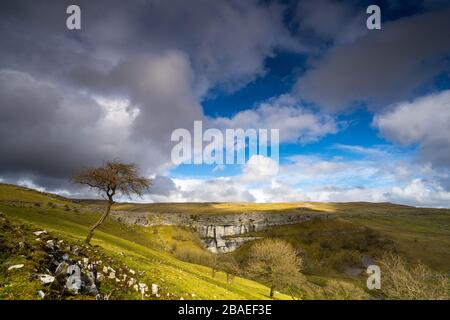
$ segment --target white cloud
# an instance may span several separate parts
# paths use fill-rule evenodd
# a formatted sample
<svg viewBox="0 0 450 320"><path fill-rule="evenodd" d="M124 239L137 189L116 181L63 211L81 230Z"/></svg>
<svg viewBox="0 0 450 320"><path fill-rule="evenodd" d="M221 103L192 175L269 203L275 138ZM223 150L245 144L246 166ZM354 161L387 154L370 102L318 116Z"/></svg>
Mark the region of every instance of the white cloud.
<svg viewBox="0 0 450 320"><path fill-rule="evenodd" d="M393 202L406 203L418 206L445 207L449 207L450 201L450 192L446 190L441 186L435 182L427 182L422 179L415 179L404 187L394 187L388 196Z"/></svg>
<svg viewBox="0 0 450 320"><path fill-rule="evenodd" d="M309 192L308 193L309 198L313 201L324 202L351 202L355 201L378 202L386 202L388 201L385 195L385 191L381 189L371 188L356 187L342 188L328 187L324 187L324 188L317 190Z"/></svg>
<svg viewBox="0 0 450 320"><path fill-rule="evenodd" d="M44 192L45 190L45 188L43 188L37 185L32 181L28 179L21 179L17 181L17 185L28 188L37 190L41 192Z"/></svg>
<svg viewBox="0 0 450 320"><path fill-rule="evenodd" d="M255 199L245 186L231 178L224 177L220 178L210 179L174 179L175 184L180 188L180 195L184 201L193 202L254 202Z"/></svg>
<svg viewBox="0 0 450 320"><path fill-rule="evenodd" d="M255 198L255 202L263 203L278 202L291 202L308 201L312 201L309 197L302 189L294 187L290 185L280 181L276 179L272 179L270 183L260 187L253 187L250 191Z"/></svg>
<svg viewBox="0 0 450 320"><path fill-rule="evenodd" d="M396 105L392 106L391 111L375 117L373 123L380 131L383 136L392 141L405 145L410 145L417 144L420 148L422 158L431 162L434 164L450 166L450 89L442 92L419 98L411 102L403 102Z"/></svg>
<svg viewBox="0 0 450 320"><path fill-rule="evenodd" d="M195 201L240 202L245 201L266 203L271 202L299 202L303 201L340 202L365 201L370 202L390 202L409 205L435 207L449 207L450 192L441 185L441 180L450 178L445 172L434 169L428 165L406 160L392 149L383 147L371 148L356 146L348 146L347 151L358 154L362 152L365 156L363 160L341 158L323 159L318 156L296 156L289 158L289 162L280 166L277 173L270 158L256 156L243 167L242 173L231 177L187 179L173 179L174 188L163 197L151 195L151 199L161 201Z"/></svg>
<svg viewBox="0 0 450 320"><path fill-rule="evenodd" d="M446 190L436 183L429 183L421 179L416 179L403 186L387 187L349 187L344 187L324 186L313 189L303 190L297 187L281 184L276 185L262 189L250 190L254 194L257 202L293 202L302 201L325 202L358 202L362 201L371 202L388 202L415 206L428 207L449 207L450 199L450 192Z"/></svg>
<svg viewBox="0 0 450 320"><path fill-rule="evenodd" d="M290 95L285 94L262 103L256 108L242 111L230 118L220 118L212 119L211 126L221 128L238 128L247 129L251 128L258 129L280 129L280 142L297 143L307 143L316 141L328 134L336 133L339 129L339 124L331 117L313 112L302 106L300 102Z"/></svg>
<svg viewBox="0 0 450 320"><path fill-rule="evenodd" d="M253 182L263 181L269 179L277 174L279 168L279 164L271 158L260 155L253 155L246 163L243 169L243 174L241 178L242 182L252 183Z"/></svg>
<svg viewBox="0 0 450 320"><path fill-rule="evenodd" d="M278 173L272 159L256 155L243 167L240 174L226 177L180 178L171 178L167 176L155 176L150 192L142 198L133 200L139 202L260 202L264 203L277 202L300 202L304 201L339 202L365 201L370 202L387 202L426 207L449 207L450 199L450 192L442 183L450 179L450 173L399 156L394 151L377 148L372 150L358 146L347 149L359 154L362 149L367 156L362 160L337 157L330 159L323 159L318 156L290 156L288 163L279 166ZM93 195L84 191L74 190L59 190L60 195L76 197L84 197ZM22 180L22 184L35 187L31 180ZM119 199L124 201L129 199Z"/></svg>
<svg viewBox="0 0 450 320"><path fill-rule="evenodd" d="M350 146L346 148L358 154L362 152L366 155L363 160L347 159L343 158L323 159L317 156L296 156L289 158L290 163L281 165L278 172L272 171L268 158L255 157L248 165L243 167L242 175L224 178L184 180L175 180L175 183L181 190L179 197L188 201L241 201L246 198L256 202L284 202L307 201L338 202L364 201L373 202L390 202L417 206L448 207L450 194L440 183L441 179L448 179L449 175L442 171L438 171L427 165L406 160L403 156L398 156L393 150L381 148L366 148L359 146ZM240 195L234 199L230 195Z"/></svg>
<svg viewBox="0 0 450 320"><path fill-rule="evenodd" d="M336 144L333 147L337 149L343 150L352 153L370 156L381 156L385 155L385 150L383 149L389 148L388 146L368 147L360 146L356 145Z"/></svg>
<svg viewBox="0 0 450 320"><path fill-rule="evenodd" d="M371 180L378 175L379 169L373 162L366 160L358 160L346 161L342 158L324 159L318 156L293 156L288 158L291 162L281 166L278 177L288 184L300 184L309 186L328 185L332 184L342 186L354 183L357 181Z"/></svg>

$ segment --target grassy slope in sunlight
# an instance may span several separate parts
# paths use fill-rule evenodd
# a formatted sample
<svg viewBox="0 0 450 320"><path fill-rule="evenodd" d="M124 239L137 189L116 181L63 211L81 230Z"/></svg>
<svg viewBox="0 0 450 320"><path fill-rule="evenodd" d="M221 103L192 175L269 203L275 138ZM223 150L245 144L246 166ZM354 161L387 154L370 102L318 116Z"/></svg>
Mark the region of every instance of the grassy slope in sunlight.
<svg viewBox="0 0 450 320"><path fill-rule="evenodd" d="M92 244L97 245L132 268L145 271L148 283L157 283L173 296L188 299L268 299L269 289L257 282L237 277L231 284L227 284L224 274L218 273L215 278L211 277L210 269L203 266L187 263L176 259L164 250L173 240L170 234L176 230L183 233L183 228L160 227L158 232L154 233L152 229L135 226L128 226L108 219L95 233ZM40 229L45 229L57 235L81 241L86 236L88 229L98 218L98 214L89 213L79 210L80 206L70 201L14 186L0 185L0 211L10 218L14 218ZM282 299L289 299L287 295L279 294L275 298ZM198 245L192 241L192 246ZM163 299L166 292L162 292Z"/></svg>

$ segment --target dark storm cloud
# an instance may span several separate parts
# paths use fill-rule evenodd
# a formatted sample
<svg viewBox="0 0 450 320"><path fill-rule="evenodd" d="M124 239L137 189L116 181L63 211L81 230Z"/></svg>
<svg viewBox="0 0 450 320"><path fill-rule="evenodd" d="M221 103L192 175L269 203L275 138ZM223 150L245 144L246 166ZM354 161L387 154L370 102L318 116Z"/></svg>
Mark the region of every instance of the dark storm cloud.
<svg viewBox="0 0 450 320"><path fill-rule="evenodd" d="M0 8L0 147L2 151L0 162L0 175L9 179L27 179L46 187L56 188L75 170L83 165L93 165L105 160L117 158L138 163L146 174L159 172L170 166L170 132L179 127L191 127L193 120L203 118L199 101L211 87L219 86L232 90L244 85L265 72L264 59L273 54L276 48L300 50L298 42L292 39L283 25L283 6L276 4L264 4L259 1L132 1L19 1L1 1ZM80 4L82 17L82 31L70 31L66 29L66 7L71 4Z"/></svg>
<svg viewBox="0 0 450 320"><path fill-rule="evenodd" d="M87 163L92 165L93 160L107 156L96 143L96 137L91 138L91 134L95 133L97 120L102 116L101 108L90 97L73 93L65 95L59 88L38 81L27 74L20 72L2 70L0 74L1 115L0 120L0 148L2 152L0 159L0 167L2 172L38 173L51 177L56 177L67 174L79 165L81 158Z"/></svg>
<svg viewBox="0 0 450 320"><path fill-rule="evenodd" d="M330 43L343 43L352 41L367 32L365 25L366 16L364 6L358 5L358 1L350 0L352 1L320 0L313 1L302 1L297 4L293 21L297 26L298 32L300 37L308 37L317 45Z"/></svg>
<svg viewBox="0 0 450 320"><path fill-rule="evenodd" d="M323 58L313 63L312 69L299 79L294 89L301 97L316 103L324 109L333 112L340 111L349 107L355 102L366 102L374 112L388 104L409 98L420 86L430 81L442 71L449 70L450 42L450 10L446 9L404 18L382 24L382 30L371 31L349 43L335 46L326 53Z"/></svg>
<svg viewBox="0 0 450 320"><path fill-rule="evenodd" d="M3 63L19 68L29 57L26 67L55 74L69 76L74 72L80 75L80 70L87 72L89 77L101 75L102 71L107 72L118 63L144 53L161 54L168 50L178 50L186 53L196 72L198 90L219 83L230 86L244 84L264 72L264 58L273 54L275 47L299 49L298 43L291 38L282 23L283 9L279 4L261 5L259 1L211 1L207 0L185 1L178 0L168 1L149 0L136 2L110 1L75 1L80 5L82 12L82 30L73 32L65 29L65 8L74 1L52 1L28 2L25 6L23 1L2 3L1 17L4 31L5 46L2 51ZM17 59L18 51L23 59Z"/></svg>
<svg viewBox="0 0 450 320"><path fill-rule="evenodd" d="M178 191L178 190L173 180L168 177L164 176L157 175L152 181L151 188L150 186L149 193L153 195L170 196L172 192Z"/></svg>

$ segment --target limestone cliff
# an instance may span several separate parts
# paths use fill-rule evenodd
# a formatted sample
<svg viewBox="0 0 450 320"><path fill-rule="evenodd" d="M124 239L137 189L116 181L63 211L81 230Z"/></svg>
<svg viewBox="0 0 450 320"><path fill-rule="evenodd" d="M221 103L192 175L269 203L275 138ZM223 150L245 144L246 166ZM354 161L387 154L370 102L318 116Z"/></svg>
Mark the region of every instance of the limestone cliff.
<svg viewBox="0 0 450 320"><path fill-rule="evenodd" d="M263 230L273 226L299 223L313 219L322 219L327 218L326 214L314 212L271 213L259 212L253 212L233 214L213 215L201 214L203 215L191 215L180 213L139 213L133 212L115 211L112 215L117 220L125 223L145 226L160 225L179 225L193 227L200 235L206 248L212 252L229 252L234 250L247 241L254 240L254 237L244 236L248 233Z"/></svg>

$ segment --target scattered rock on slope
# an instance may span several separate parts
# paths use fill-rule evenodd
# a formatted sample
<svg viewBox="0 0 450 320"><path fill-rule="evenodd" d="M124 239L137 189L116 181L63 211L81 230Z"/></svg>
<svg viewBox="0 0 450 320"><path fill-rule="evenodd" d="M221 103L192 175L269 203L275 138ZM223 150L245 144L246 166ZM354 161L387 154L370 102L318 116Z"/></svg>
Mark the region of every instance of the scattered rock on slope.
<svg viewBox="0 0 450 320"><path fill-rule="evenodd" d="M140 291L134 289L134 285L138 283L147 286L141 274L137 274L126 265L102 253L98 249L76 242L56 238L52 234L42 230L36 231L26 225L11 222L0 212L0 298L19 299L29 298L54 299L111 299L115 298L128 299L139 299L144 298ZM109 274L115 273L112 279L102 272L106 268ZM40 241L35 240L36 233L39 233Z"/></svg>

